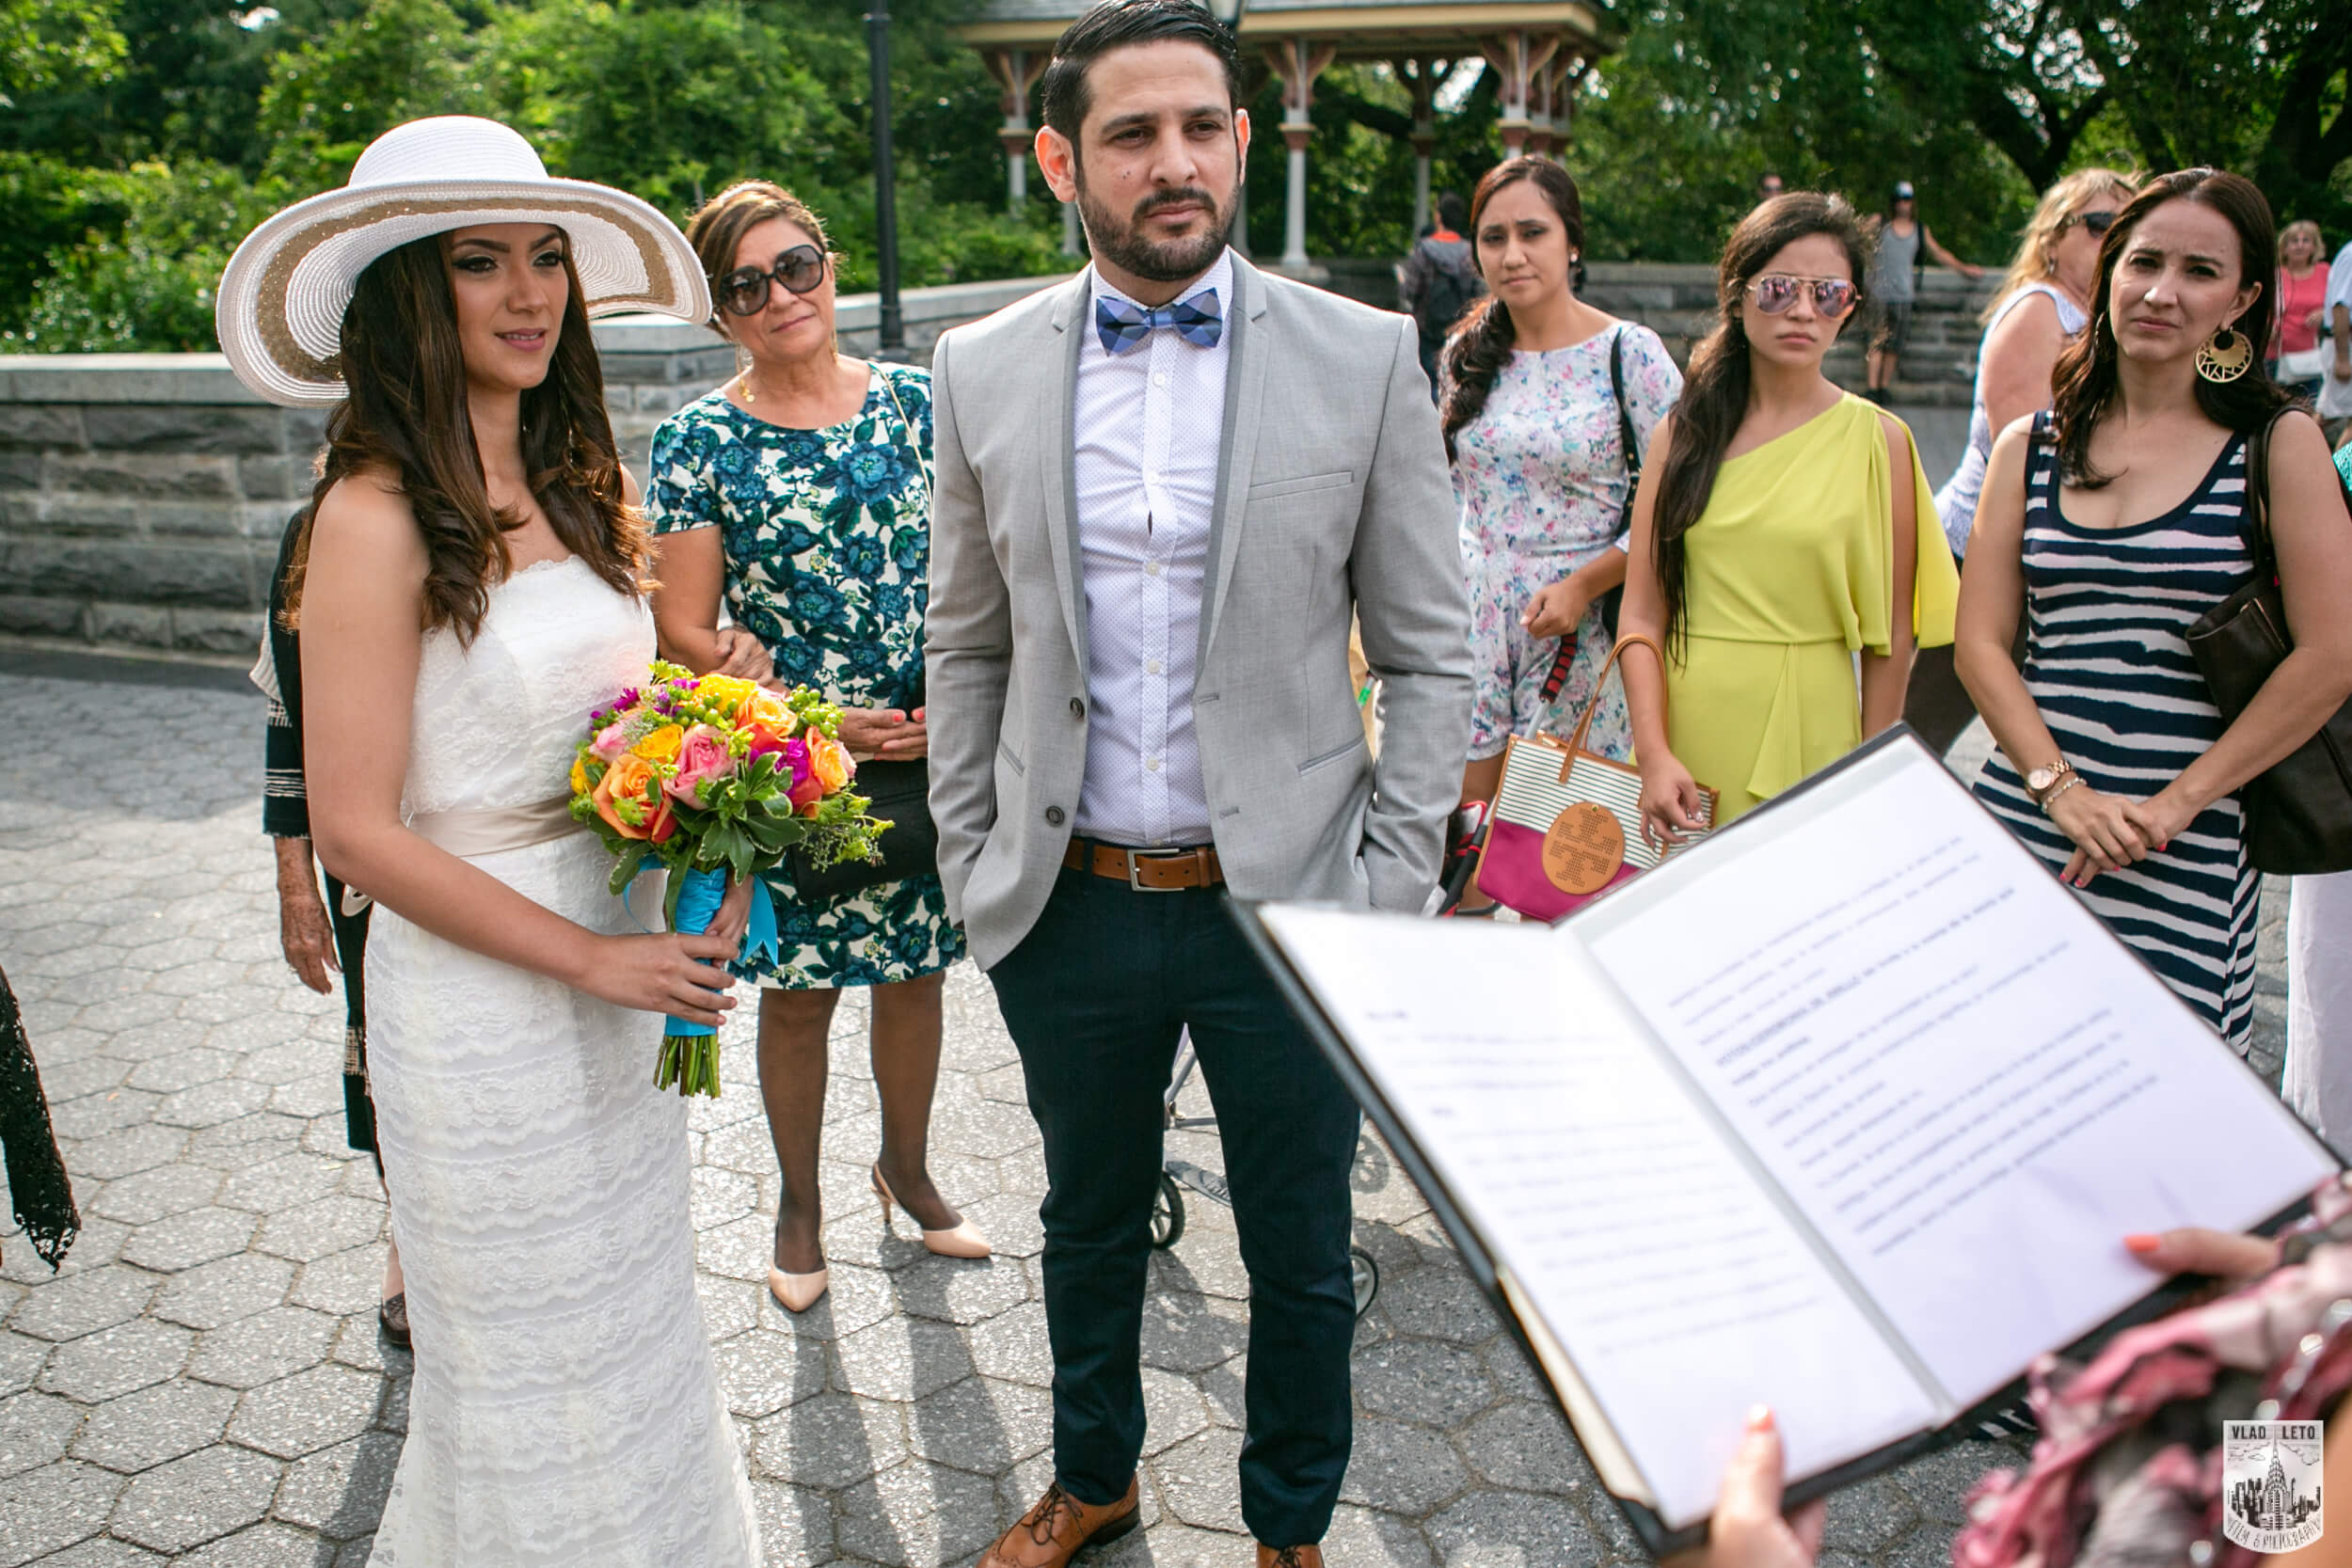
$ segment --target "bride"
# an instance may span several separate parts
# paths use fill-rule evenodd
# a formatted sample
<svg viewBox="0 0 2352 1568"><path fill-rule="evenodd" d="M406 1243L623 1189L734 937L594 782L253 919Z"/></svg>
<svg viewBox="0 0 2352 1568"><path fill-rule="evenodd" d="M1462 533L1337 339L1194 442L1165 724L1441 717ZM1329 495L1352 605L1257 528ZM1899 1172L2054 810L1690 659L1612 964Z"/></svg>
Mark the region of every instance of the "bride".
<svg viewBox="0 0 2352 1568"><path fill-rule="evenodd" d="M739 888L706 936L642 935L607 887L608 853L565 813L566 776L590 710L643 677L656 643L644 586L648 534L607 420L589 314L632 308L705 320L707 290L684 238L649 205L601 186L550 179L523 137L488 120L449 117L402 125L369 146L345 186L281 212L249 235L224 273L216 312L223 349L245 384L278 404L331 404L325 458L288 599L300 623L312 821L320 859L381 905L367 959L373 1088L418 1355L406 1441L371 1559L392 1568L508 1568L527 1564L742 1567L759 1558L748 1481L718 1386L693 1285L685 1101L650 1086L665 1013L716 1024L744 915Z"/></svg>

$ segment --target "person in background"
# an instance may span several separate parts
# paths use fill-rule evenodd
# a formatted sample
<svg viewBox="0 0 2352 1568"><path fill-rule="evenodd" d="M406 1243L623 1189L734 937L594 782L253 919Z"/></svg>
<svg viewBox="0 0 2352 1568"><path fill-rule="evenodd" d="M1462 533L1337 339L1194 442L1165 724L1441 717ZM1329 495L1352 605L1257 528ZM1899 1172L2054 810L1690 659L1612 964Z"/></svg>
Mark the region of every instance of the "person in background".
<svg viewBox="0 0 2352 1568"><path fill-rule="evenodd" d="M1436 396L1438 354L1467 308L1485 292L1471 246L1459 231L1465 221L1465 204L1458 191L1442 191L1437 199L1438 220L1436 228L1417 242L1400 270L1400 295L1405 310L1414 318L1418 328L1421 364Z"/></svg>
<svg viewBox="0 0 2352 1568"><path fill-rule="evenodd" d="M1841 327L1865 305L1866 238L1852 209L1837 197L1798 191L1756 208L1733 231L1719 267L1720 324L1693 351L1681 401L1660 424L1637 496L1620 628L1666 651L1629 651L1621 662L1641 781L1645 837L1659 843L1698 827L1699 784L1719 790L1718 825L1780 793L1899 720L1914 647L1948 640L1958 582L1907 426L1825 379L1820 368Z"/></svg>
<svg viewBox="0 0 2352 1568"><path fill-rule="evenodd" d="M1983 312L1967 445L1957 467L1934 499L1953 556L1964 559L1994 435L2019 418L2048 406L2058 357L2086 324L2103 235L2136 189L2130 177L2110 168L2075 170L2050 187L2038 203L1998 293ZM1915 670L1904 718L1937 752L1947 751L1977 713L1954 668L1951 647L1923 651Z"/></svg>
<svg viewBox="0 0 2352 1568"><path fill-rule="evenodd" d="M716 667L721 605L776 656L784 681L815 688L842 710L840 737L856 757L912 762L928 754L922 644L930 552L930 378L918 367L875 364L839 353L834 336L835 270L818 216L776 184L746 181L718 195L693 217L688 232L711 284L719 330L749 358L743 372L663 421L653 437L647 506L657 538L655 616L664 651L698 671ZM782 1178L769 1289L788 1311L803 1312L826 1292L819 1163L831 1021L845 988L870 989L870 1056L883 1125L869 1183L885 1206L904 1206L930 1251L969 1259L990 1256L990 1242L937 1191L927 1167L928 1134L943 1037L944 971L965 953L934 871L821 898L800 895L787 863L770 873L783 956L752 955L739 968L760 984L758 1054L761 1090Z"/></svg>
<svg viewBox="0 0 2352 1568"><path fill-rule="evenodd" d="M1754 201L1757 206L1785 193L1785 182L1782 176L1776 172L1768 171L1757 177L1753 193Z"/></svg>
<svg viewBox="0 0 2352 1568"><path fill-rule="evenodd" d="M1917 216L1915 190L1909 181L1901 181L1893 185L1890 205L1880 220L1869 287L1881 311L1880 330L1867 356L1867 397L1883 404L1899 375L1900 355L1907 342L1923 250L1941 263L1975 280L1985 269L1961 260L1938 242Z"/></svg>
<svg viewBox="0 0 2352 1568"><path fill-rule="evenodd" d="M1983 764L1974 792L2217 1032L2242 1053L2253 1024L2258 879L2249 861L2238 788L2307 740L2352 691L2352 533L2317 429L2300 411L2280 418L2267 455L2267 508L2293 648L2247 708L2225 725L2183 635L2249 579L2255 566L2244 536L2248 440L2289 400L2262 372L2258 346L2269 339L2276 251L2267 205L2252 184L2232 174L2194 168L2153 179L2120 213L2102 245L2087 330L2060 357L2052 411L2012 423L1996 441L1978 513L1960 615L1958 670L2000 749ZM2028 627L2023 672L2011 656L2021 616Z"/></svg>
<svg viewBox="0 0 2352 1568"><path fill-rule="evenodd" d="M2287 928L2287 1035L2282 1092L2296 1113L2341 1154L2352 1149L2352 872L2292 877ZM2352 488L2352 444L2336 450L2332 459L2344 485Z"/></svg>
<svg viewBox="0 0 2352 1568"><path fill-rule="evenodd" d="M311 843L303 754L301 668L297 634L284 623L288 578L308 510L289 522L272 580L265 641L253 676L265 694L263 832L272 839L276 857L282 955L303 985L323 996L332 991L332 974L341 973L344 991L345 1036L342 1068L348 1147L369 1153L384 1181L367 1072L363 958L372 904L327 873L323 902ZM398 1243L389 1236L377 1320L385 1338L405 1350L412 1344Z"/></svg>
<svg viewBox="0 0 2352 1568"><path fill-rule="evenodd" d="M2330 447L2339 446L2352 432L2352 241L2348 241L2336 254L2328 271L2324 305L2327 315L2327 351L2323 357L2324 379L2316 408Z"/></svg>
<svg viewBox="0 0 2352 1568"><path fill-rule="evenodd" d="M1625 429L1643 445L1681 393L1682 376L1654 330L1615 318L1575 297L1569 282L1584 241L1581 195L1564 167L1547 159L1518 156L1495 166L1475 187L1470 218L1481 275L1490 291L1448 344L1441 369L1441 420L1460 506L1461 547L1470 588L1475 694L1463 801L1491 800L1500 781L1505 741L1514 734L1565 733L1596 692L1597 678L1611 648L1602 604L1625 580L1626 554L1613 546L1623 531L1639 452L1625 451ZM1603 754L1624 758L1631 746L1621 689L1612 684L1594 721L1587 744ZM1546 689L1563 650L1572 656L1565 685Z"/></svg>
<svg viewBox="0 0 2352 1568"><path fill-rule="evenodd" d="M2272 376L2293 395L2316 403L2323 382L2326 347L2321 339L2328 322L2327 307L2328 270L2320 263L2325 254L2321 231L2315 222L2306 219L2289 223L2280 232L2280 265L2277 280L2279 321L2267 351Z"/></svg>

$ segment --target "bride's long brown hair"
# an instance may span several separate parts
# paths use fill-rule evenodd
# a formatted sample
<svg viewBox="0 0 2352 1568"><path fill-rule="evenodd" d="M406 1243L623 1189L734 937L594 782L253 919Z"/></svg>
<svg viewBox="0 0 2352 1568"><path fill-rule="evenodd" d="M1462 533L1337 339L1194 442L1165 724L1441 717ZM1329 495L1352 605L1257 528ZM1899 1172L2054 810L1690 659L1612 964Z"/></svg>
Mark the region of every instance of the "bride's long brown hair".
<svg viewBox="0 0 2352 1568"><path fill-rule="evenodd" d="M486 612L488 591L513 569L506 536L523 518L490 500L468 408L468 384L446 259L448 234L411 241L378 259L360 275L342 328L340 361L347 396L327 417L326 448L289 570L284 621L296 629L312 527L319 504L335 483L362 472L394 474L427 546L423 629L449 628L469 642ZM560 541L616 591L636 595L648 589L649 532L642 514L625 500L621 467L581 290L567 249L564 258L568 299L546 378L521 395L521 444L530 487Z"/></svg>

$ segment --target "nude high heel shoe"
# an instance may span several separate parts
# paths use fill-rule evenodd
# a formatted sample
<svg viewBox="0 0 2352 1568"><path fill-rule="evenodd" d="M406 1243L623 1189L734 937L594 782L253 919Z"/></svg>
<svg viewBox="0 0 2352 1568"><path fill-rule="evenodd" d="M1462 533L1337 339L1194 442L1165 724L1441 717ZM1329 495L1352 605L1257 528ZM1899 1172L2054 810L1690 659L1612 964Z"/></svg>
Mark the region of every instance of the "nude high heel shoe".
<svg viewBox="0 0 2352 1568"><path fill-rule="evenodd" d="M822 1266L809 1274L792 1274L771 1266L768 1277L769 1290L780 1306L796 1315L806 1311L828 1291L829 1285L829 1268Z"/></svg>
<svg viewBox="0 0 2352 1568"><path fill-rule="evenodd" d="M967 1219L949 1229L921 1229L921 1239L926 1248L934 1254L954 1258L975 1259L991 1257L993 1249L985 1235ZM890 1226L892 1207L898 1202L882 1175L878 1162L871 1169L871 1185L883 1205L885 1227Z"/></svg>

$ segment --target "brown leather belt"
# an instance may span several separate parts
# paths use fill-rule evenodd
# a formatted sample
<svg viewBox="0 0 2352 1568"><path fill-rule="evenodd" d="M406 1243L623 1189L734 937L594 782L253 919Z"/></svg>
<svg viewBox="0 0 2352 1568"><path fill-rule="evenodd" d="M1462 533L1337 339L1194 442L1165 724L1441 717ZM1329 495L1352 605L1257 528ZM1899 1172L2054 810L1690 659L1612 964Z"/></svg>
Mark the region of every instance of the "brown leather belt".
<svg viewBox="0 0 2352 1568"><path fill-rule="evenodd" d="M1089 871L1098 876L1123 882L1138 892L1173 892L1221 884L1223 876L1216 849L1212 847L1169 850L1138 850L1073 838L1062 862L1066 868Z"/></svg>

